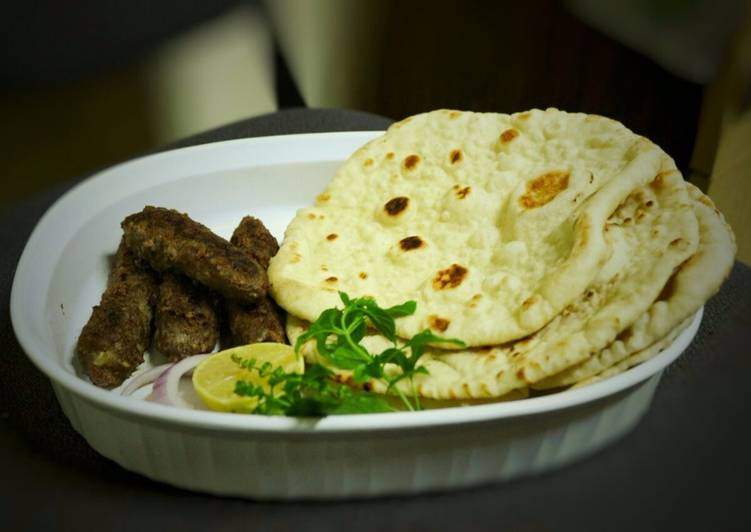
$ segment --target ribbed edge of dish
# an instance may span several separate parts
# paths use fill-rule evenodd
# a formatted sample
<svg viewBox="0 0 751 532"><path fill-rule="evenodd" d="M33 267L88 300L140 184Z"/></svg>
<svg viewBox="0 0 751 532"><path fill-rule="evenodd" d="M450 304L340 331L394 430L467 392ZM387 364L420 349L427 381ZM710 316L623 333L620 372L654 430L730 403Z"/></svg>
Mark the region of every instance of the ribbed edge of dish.
<svg viewBox="0 0 751 532"><path fill-rule="evenodd" d="M319 438L310 439L282 433L240 435L231 432L143 422L86 400L57 385L55 389L63 409L76 430L83 435L95 450L129 470L178 487L215 494L267 499L332 499L427 492L507 480L550 470L586 456L622 436L634 427L648 408L660 378L658 374L628 390L580 407L520 418L495 420L434 429L428 436L424 430L345 435L330 432Z"/></svg>

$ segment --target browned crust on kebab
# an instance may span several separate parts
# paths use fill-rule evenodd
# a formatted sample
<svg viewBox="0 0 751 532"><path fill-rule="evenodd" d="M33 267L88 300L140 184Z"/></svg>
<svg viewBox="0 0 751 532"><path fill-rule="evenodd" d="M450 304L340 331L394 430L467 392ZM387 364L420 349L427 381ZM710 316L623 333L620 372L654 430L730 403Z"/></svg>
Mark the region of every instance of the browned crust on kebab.
<svg viewBox="0 0 751 532"><path fill-rule="evenodd" d="M147 206L140 212L127 217L122 223L127 245L136 255L145 260L159 272L173 271L179 272L230 299L244 304L253 304L265 297L268 289L267 273L253 258L186 215L170 209Z"/></svg>
<svg viewBox="0 0 751 532"><path fill-rule="evenodd" d="M171 361L177 361L191 355L212 351L219 338L219 320L213 294L203 287L194 283L182 275L165 273L161 282L155 312L155 324L154 347Z"/></svg>
<svg viewBox="0 0 751 532"><path fill-rule="evenodd" d="M278 251L279 247L276 239L259 219L251 216L245 216L233 233L230 242L247 253L267 271L270 260Z"/></svg>
<svg viewBox="0 0 751 532"><path fill-rule="evenodd" d="M157 291L157 283L154 273L138 260L121 241L115 256L113 267L108 279L108 285L98 305L94 307L90 319L84 327L78 340L77 355L83 370L97 386L111 388L120 385L136 368L143 360L144 353L149 346L154 303Z"/></svg>
<svg viewBox="0 0 751 532"><path fill-rule="evenodd" d="M286 336L283 324L283 312L269 296L254 305L241 305L234 302L227 302L227 310L228 322L233 344L238 345L260 342L273 342L286 343ZM279 248L277 241L260 220L250 216L245 216L233 233L231 239L232 243L253 257L259 263L266 269L270 260L277 252Z"/></svg>
<svg viewBox="0 0 751 532"><path fill-rule="evenodd" d="M227 302L227 309L228 323L231 334L233 345L242 345L260 342L270 342L287 343L286 335L284 330L282 311L271 298L267 297L256 305L250 307L242 306L232 302Z"/></svg>

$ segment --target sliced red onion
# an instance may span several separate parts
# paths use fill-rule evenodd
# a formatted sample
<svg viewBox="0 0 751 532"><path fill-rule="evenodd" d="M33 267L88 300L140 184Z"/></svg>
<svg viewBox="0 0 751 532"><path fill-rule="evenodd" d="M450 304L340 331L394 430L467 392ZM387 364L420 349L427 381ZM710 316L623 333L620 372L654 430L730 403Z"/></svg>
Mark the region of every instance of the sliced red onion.
<svg viewBox="0 0 751 532"><path fill-rule="evenodd" d="M186 408L194 408L179 396L179 386L180 380L185 373L192 370L201 362L212 354L201 354L188 357L168 367L156 380L149 399L166 405L175 406Z"/></svg>
<svg viewBox="0 0 751 532"><path fill-rule="evenodd" d="M167 369L173 365L172 363L169 363L157 366L142 373L133 378L121 391L121 395L127 396L131 395L136 391L142 387L153 382L155 380Z"/></svg>

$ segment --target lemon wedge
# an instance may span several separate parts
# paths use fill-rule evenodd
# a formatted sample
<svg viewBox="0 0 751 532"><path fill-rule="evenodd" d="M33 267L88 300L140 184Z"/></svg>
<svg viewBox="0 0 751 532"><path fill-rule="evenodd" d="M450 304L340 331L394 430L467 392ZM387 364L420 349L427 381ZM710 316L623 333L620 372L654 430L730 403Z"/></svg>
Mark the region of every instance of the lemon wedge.
<svg viewBox="0 0 751 532"><path fill-rule="evenodd" d="M292 346L278 343L257 343L236 347L218 352L200 363L194 371L192 380L195 391L210 409L225 412L253 412L257 403L257 398L241 396L234 393L237 380L244 380L254 384L264 386L268 391L268 382L255 371L250 371L241 367L232 357L238 357L244 360L256 359L256 368L267 362L274 367L281 367L286 373L304 373L304 362L302 357L297 355Z"/></svg>

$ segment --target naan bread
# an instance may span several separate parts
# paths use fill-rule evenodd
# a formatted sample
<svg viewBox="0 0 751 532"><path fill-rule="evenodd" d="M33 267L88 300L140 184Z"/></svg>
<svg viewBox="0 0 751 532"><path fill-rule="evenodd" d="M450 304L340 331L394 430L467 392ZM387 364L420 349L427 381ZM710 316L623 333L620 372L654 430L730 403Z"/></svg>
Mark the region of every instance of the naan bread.
<svg viewBox="0 0 751 532"><path fill-rule="evenodd" d="M384 307L412 299L417 302L417 313L397 322L397 334L407 339L427 327L447 337L459 337L470 346L496 345L534 334L578 298L595 280L612 253L603 230L606 220L629 195L655 177L663 164L673 169L659 148L615 121L601 117L548 109L510 115L442 110L415 116L392 126L385 135L362 147L342 166L314 206L300 211L287 229L281 249L272 260L268 271L273 298L292 315L312 322L324 310L339 304L338 290L353 296L371 295ZM542 373L563 369L541 360ZM490 387L494 396L512 384ZM571 338L589 349L590 338ZM620 313L616 312L601 319L613 321ZM585 336L611 333L581 332ZM469 396L484 396L479 392L465 393ZM443 396L438 390L427 393Z"/></svg>
<svg viewBox="0 0 751 532"><path fill-rule="evenodd" d="M693 316L685 320L661 339L655 342L651 345L641 350L631 354L624 359L596 374L583 379L573 384L571 388L579 388L593 384L622 373L634 366L654 357L672 344L679 334L689 326L693 318Z"/></svg>
<svg viewBox="0 0 751 532"><path fill-rule="evenodd" d="M420 360L430 374L415 376L417 392L424 397L439 399L455 399L497 397L540 381L585 360L612 343L619 333L636 321L656 299L676 268L696 252L699 240L697 221L684 181L668 156L663 156L659 173L645 185L632 190L615 209L601 226L606 254L606 260L585 290L541 329L521 340L497 346L456 351L429 349ZM363 345L372 352L379 352L390 345L387 339L371 333L363 341ZM305 329L306 323L291 316L288 320L288 335L292 343ZM314 342L308 342L303 351L308 360L323 362L316 353ZM383 392L383 383L371 382L371 388ZM345 379L348 372L340 372Z"/></svg>
<svg viewBox="0 0 751 532"><path fill-rule="evenodd" d="M669 335L679 323L690 319L697 310L716 292L727 277L733 265L736 248L732 231L710 199L694 186L686 183L687 190L698 221L700 240L698 251L686 261L668 281L657 299L644 314L631 326L621 333L616 341L599 353L580 364L535 384L535 388L554 388L573 384L598 374L626 359L631 361L624 366L629 367L658 353L660 349L649 351L648 346Z"/></svg>

